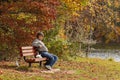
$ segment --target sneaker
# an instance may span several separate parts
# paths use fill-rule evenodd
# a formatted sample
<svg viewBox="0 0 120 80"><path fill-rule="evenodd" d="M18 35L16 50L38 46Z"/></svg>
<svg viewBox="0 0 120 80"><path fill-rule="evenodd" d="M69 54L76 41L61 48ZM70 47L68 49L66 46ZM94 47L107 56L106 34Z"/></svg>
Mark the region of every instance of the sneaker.
<svg viewBox="0 0 120 80"><path fill-rule="evenodd" d="M52 67L48 65L45 65L45 68L49 70L52 70Z"/></svg>

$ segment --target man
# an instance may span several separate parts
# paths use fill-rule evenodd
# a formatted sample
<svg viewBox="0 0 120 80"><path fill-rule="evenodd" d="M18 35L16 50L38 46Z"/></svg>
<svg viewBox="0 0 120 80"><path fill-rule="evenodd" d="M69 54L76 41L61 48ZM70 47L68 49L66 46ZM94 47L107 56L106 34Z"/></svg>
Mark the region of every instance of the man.
<svg viewBox="0 0 120 80"><path fill-rule="evenodd" d="M42 32L38 32L36 36L36 39L33 41L32 46L36 47L38 52L39 52L39 55L40 53L42 57L46 57L48 59L45 64L46 69L51 70L52 70L52 67L58 59L59 58L55 55L49 53L48 50L48 49L42 41L44 37L44 34Z"/></svg>

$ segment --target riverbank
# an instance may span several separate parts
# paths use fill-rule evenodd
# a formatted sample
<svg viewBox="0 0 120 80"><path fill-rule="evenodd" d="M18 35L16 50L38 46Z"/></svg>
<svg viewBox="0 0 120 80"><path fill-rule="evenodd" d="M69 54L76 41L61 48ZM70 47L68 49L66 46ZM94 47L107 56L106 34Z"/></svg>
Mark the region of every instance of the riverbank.
<svg viewBox="0 0 120 80"><path fill-rule="evenodd" d="M15 62L3 62L5 61L0 62L0 69L2 72L0 74L0 80L120 80L120 64L119 62L115 62L110 60L92 59L88 58L78 58L74 59L72 58L68 61L59 60L57 64L56 63L55 68L59 68L62 70L59 72L57 72L53 74L54 73L43 73L40 71L45 70L44 68L40 68L39 69L38 64L31 65L33 66L30 68L28 68L26 63L22 62L24 63L20 66L22 67L16 67Z"/></svg>
<svg viewBox="0 0 120 80"><path fill-rule="evenodd" d="M108 50L106 49L116 50L120 50L120 43L111 43L107 44L103 43L98 43L94 45L92 45L93 48L98 49L105 49Z"/></svg>

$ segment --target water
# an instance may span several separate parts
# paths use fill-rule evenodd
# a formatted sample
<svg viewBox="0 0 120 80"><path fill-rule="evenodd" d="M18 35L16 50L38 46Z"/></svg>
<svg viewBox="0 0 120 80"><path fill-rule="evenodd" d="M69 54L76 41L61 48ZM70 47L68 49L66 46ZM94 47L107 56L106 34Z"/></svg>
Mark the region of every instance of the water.
<svg viewBox="0 0 120 80"><path fill-rule="evenodd" d="M112 59L117 62L120 62L120 50L106 50L108 51L104 50L97 50L95 51L91 51L88 55L89 58L94 58L107 59Z"/></svg>

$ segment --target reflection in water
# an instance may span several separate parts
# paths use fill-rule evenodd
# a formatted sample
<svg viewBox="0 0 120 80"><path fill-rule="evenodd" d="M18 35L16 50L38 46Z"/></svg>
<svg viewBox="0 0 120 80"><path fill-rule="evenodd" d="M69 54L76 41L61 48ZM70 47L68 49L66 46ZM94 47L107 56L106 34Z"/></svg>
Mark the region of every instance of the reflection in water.
<svg viewBox="0 0 120 80"><path fill-rule="evenodd" d="M96 51L98 50L94 51L91 51L88 55L88 57L93 58L97 58L106 59L110 59L110 58L117 62L120 62L120 50L107 50L109 51L101 50Z"/></svg>

